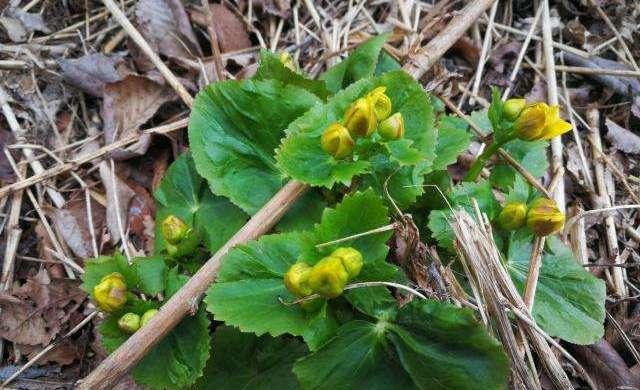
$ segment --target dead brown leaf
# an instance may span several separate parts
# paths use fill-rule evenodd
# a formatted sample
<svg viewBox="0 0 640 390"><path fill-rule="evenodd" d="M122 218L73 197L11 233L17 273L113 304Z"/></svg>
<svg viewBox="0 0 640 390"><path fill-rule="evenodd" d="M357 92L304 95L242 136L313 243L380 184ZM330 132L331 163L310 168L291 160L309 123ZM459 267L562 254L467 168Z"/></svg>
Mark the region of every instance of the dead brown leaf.
<svg viewBox="0 0 640 390"><path fill-rule="evenodd" d="M188 16L180 0L140 0L136 6L134 21L140 32L155 51L161 54L174 59L200 57L202 52L191 26ZM149 70L153 67L135 44L129 44L129 48L137 64L144 70Z"/></svg>
<svg viewBox="0 0 640 390"><path fill-rule="evenodd" d="M76 360L80 358L82 350L80 345L79 345L72 340L65 339L52 349L37 360L36 365L45 365L51 363L55 363L61 365L70 365ZM17 350L18 349L30 359L37 355L43 348L39 346L23 345L16 345Z"/></svg>
<svg viewBox="0 0 640 390"><path fill-rule="evenodd" d="M607 134L607 138L612 144L617 149L627 153L640 154L640 136L639 136L624 128L607 118L605 124L608 130Z"/></svg>
<svg viewBox="0 0 640 390"><path fill-rule="evenodd" d="M221 52L229 52L244 49L252 46L247 30L244 23L241 18L230 10L224 4L211 4L212 19L214 20L214 28L216 32Z"/></svg>
<svg viewBox="0 0 640 390"><path fill-rule="evenodd" d="M136 247L143 247L148 253L153 251L155 232L155 224L154 220L155 212L155 202L147 190L143 187L133 182L129 182L129 187L133 190L135 194L129 204L128 213L128 225L131 239L137 239L134 243Z"/></svg>
<svg viewBox="0 0 640 390"><path fill-rule="evenodd" d="M176 96L172 89L143 76L130 75L121 80L104 86L104 97L102 109L102 115L104 122L105 143L110 144L121 138L136 134L141 126L152 118L160 107L168 101L173 100ZM151 135L147 134L142 136L137 142L125 149L118 149L112 153L112 157L120 160L143 154L147 151L151 140Z"/></svg>
<svg viewBox="0 0 640 390"><path fill-rule="evenodd" d="M63 279L51 279L47 271L43 269L33 277L28 278L24 285L13 288L11 292L0 292L0 336L15 343L30 345L46 345L54 339L67 324L67 320L71 314L70 310L86 298L86 293L79 289L79 284L74 281Z"/></svg>
<svg viewBox="0 0 640 390"><path fill-rule="evenodd" d="M81 199L71 200L66 203L62 209L55 209L54 214L54 222L66 243L76 256L81 259L89 258L94 256L92 245L92 239L89 227L87 204L84 197ZM100 234L105 222L105 209L96 200L90 201L94 231L96 236L96 245L99 245Z"/></svg>
<svg viewBox="0 0 640 390"><path fill-rule="evenodd" d="M118 55L107 55L100 53L88 55L74 59L63 59L58 60L62 75L67 82L85 92L97 97L103 97L103 87L108 83L113 83L122 80L126 75L131 73L122 57Z"/></svg>

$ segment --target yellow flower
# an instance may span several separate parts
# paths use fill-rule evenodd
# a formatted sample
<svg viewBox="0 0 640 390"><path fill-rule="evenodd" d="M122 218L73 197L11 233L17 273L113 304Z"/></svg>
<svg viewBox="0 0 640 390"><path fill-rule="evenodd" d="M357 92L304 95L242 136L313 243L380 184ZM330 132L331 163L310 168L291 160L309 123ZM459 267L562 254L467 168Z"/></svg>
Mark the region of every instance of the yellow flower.
<svg viewBox="0 0 640 390"><path fill-rule="evenodd" d="M548 198L541 197L534 200L529 206L526 219L527 226L538 236L546 236L562 229L565 221L565 216L559 209L555 201Z"/></svg>
<svg viewBox="0 0 640 390"><path fill-rule="evenodd" d="M162 221L161 228L162 233L165 240L169 243L175 245L179 243L186 237L190 230L189 226L173 214L168 216Z"/></svg>
<svg viewBox="0 0 640 390"><path fill-rule="evenodd" d="M106 312L113 312L123 307L127 300L127 287L122 274L115 272L102 278L100 282L94 287L93 292L96 302L101 309Z"/></svg>
<svg viewBox="0 0 640 390"><path fill-rule="evenodd" d="M386 140L396 140L402 138L405 130L403 117L401 113L397 112L379 124L378 133Z"/></svg>
<svg viewBox="0 0 640 390"><path fill-rule="evenodd" d="M526 106L519 115L514 124L515 131L518 137L526 141L543 140L549 140L570 130L571 124L561 119L559 115L559 106L553 106L551 107L544 103L540 102Z"/></svg>
<svg viewBox="0 0 640 390"><path fill-rule="evenodd" d="M158 313L158 310L156 309L149 309L151 310L147 310L141 317L140 323L140 327L144 326L148 321Z"/></svg>
<svg viewBox="0 0 640 390"><path fill-rule="evenodd" d="M355 144L347 128L338 123L335 123L326 128L321 138L321 146L323 150L337 159L341 159L351 155Z"/></svg>
<svg viewBox="0 0 640 390"><path fill-rule="evenodd" d="M309 274L308 283L312 290L316 293L327 298L334 298L342 294L345 285L349 277L349 275L340 258L332 256L330 256L321 260L313 266Z"/></svg>
<svg viewBox="0 0 640 390"><path fill-rule="evenodd" d="M365 98L360 98L353 102L345 113L344 122L352 137L363 137L370 136L375 130L377 123L376 116L371 103Z"/></svg>
<svg viewBox="0 0 640 390"><path fill-rule="evenodd" d="M506 100L504 103L503 110L504 117L509 120L512 121L516 120L522 111L525 107L526 103L525 99L521 98L514 98Z"/></svg>
<svg viewBox="0 0 640 390"><path fill-rule="evenodd" d="M369 101L373 108L373 110L377 120L381 121L385 119L390 115L392 107L391 99L385 94L386 90L386 87L377 87L373 91L366 95L366 99Z"/></svg>
<svg viewBox="0 0 640 390"><path fill-rule="evenodd" d="M333 257L338 257L341 261L349 276L349 280L354 279L360 272L363 265L363 259L362 255L359 251L354 248L350 247L339 247L330 255Z"/></svg>
<svg viewBox="0 0 640 390"><path fill-rule="evenodd" d="M140 327L140 323L141 319L139 315L134 313L125 313L118 321L118 326L122 331L126 333L131 334L135 333Z"/></svg>
<svg viewBox="0 0 640 390"><path fill-rule="evenodd" d="M497 219L499 226L506 230L515 230L525 225L526 220L527 208L526 204L521 202L511 202L506 204L499 214Z"/></svg>
<svg viewBox="0 0 640 390"><path fill-rule="evenodd" d="M309 274L312 268L307 264L303 262L297 262L291 266L284 276L284 283L286 288L294 295L298 297L304 297L312 294L313 292L308 283Z"/></svg>

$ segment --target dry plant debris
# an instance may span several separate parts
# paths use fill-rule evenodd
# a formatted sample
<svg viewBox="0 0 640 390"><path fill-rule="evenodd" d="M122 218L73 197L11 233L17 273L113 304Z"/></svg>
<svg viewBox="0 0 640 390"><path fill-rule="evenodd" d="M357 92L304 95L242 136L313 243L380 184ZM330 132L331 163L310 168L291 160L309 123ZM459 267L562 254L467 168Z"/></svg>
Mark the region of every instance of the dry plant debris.
<svg viewBox="0 0 640 390"><path fill-rule="evenodd" d="M193 388L234 388L246 385L246 378L257 378L255 388L356 388L390 379L394 386L416 388L475 388L470 375L488 388L640 388L640 3L634 0L504 1L302 1L90 0L84 1L0 0L0 282L0 385L15 388L70 388L96 382L105 387ZM309 320L300 307L318 313L318 298L288 295L281 277L300 256L312 266L339 245L360 250L365 264L357 279L345 281L339 298L321 302L325 315ZM366 138L350 132L349 153L336 160L315 141L331 123L341 123L350 106L380 86L404 121L396 140L381 139L375 129L385 118L374 118ZM121 272L131 295L126 310L140 316L169 302L172 295L187 298L172 320L161 312L135 335L122 334L115 315L98 310L93 289L106 274ZM500 138L519 124L508 120L501 101L519 97L556 106L572 130L549 141ZM497 223L506 204L530 205L539 196L551 197L565 217L563 231L535 239L521 222L510 233ZM476 357L491 374L479 376L459 353L455 364L430 370L419 364L433 363L416 349L436 346ZM351 375L349 360L329 360L348 340L361 342L376 358L364 365L363 376ZM126 339L164 329L169 334L156 348L137 346L128 362L107 357ZM177 216L191 230L172 242L161 225L168 215ZM213 255L207 279L217 283L179 289ZM475 346L444 330L454 321L480 340ZM425 331L417 321L433 321L441 333ZM234 243L257 239L223 257ZM370 341L378 334L389 349ZM239 355L242 366L223 357ZM224 326L208 321L208 311Z"/></svg>

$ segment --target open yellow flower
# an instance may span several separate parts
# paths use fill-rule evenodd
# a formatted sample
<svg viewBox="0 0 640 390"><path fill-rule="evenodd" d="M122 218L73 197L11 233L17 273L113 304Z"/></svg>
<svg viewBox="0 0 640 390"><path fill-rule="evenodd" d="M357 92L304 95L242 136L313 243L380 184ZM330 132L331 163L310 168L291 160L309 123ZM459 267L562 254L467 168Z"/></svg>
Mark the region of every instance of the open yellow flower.
<svg viewBox="0 0 640 390"><path fill-rule="evenodd" d="M360 98L353 102L346 112L344 119L344 125L349 131L353 137L366 137L371 135L375 131L377 124L376 115L373 109L373 106L367 98Z"/></svg>
<svg viewBox="0 0 640 390"><path fill-rule="evenodd" d="M376 88L366 96L372 106L375 115L377 120L381 121L385 119L390 115L392 107L391 99L385 94L386 90L386 87L379 87Z"/></svg>
<svg viewBox="0 0 640 390"><path fill-rule="evenodd" d="M559 106L549 106L545 103L539 102L533 104L527 105L522 111L514 123L514 129L518 138L528 141L545 140L549 140L572 129L571 124L561 119L559 115Z"/></svg>
<svg viewBox="0 0 640 390"><path fill-rule="evenodd" d="M340 124L335 123L326 128L321 138L321 146L323 150L337 159L342 159L352 154L354 147L354 142L348 129Z"/></svg>

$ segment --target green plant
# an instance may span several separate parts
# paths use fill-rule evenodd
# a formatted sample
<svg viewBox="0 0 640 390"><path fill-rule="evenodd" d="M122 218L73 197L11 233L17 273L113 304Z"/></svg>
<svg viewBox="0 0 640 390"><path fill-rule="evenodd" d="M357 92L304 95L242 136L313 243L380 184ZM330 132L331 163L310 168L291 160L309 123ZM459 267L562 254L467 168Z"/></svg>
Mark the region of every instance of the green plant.
<svg viewBox="0 0 640 390"><path fill-rule="evenodd" d="M132 376L151 388L165 388L340 389L366 388L467 389L502 389L508 386L509 365L500 343L488 333L472 311L443 301L425 299L409 286L413 281L394 263L388 245L393 223L389 210L410 210L421 223L423 238L437 245L444 254L454 246L448 218L453 208L472 209L471 197L488 218L497 221L505 212L493 194L501 190L510 204L530 205L539 195L509 166L497 161L488 181L453 183L446 170L468 146L471 138L464 119L442 113L442 104L423 90L382 48L386 34L372 38L316 80L306 78L288 56L262 52L259 70L252 79L217 82L203 89L196 98L189 125L190 150L172 164L155 194L157 203L155 256L128 261L121 255L87 261L83 287L96 299L95 288L103 278L118 272L126 291L126 302L106 306L106 318L100 328L101 342L111 352L150 317L212 253L216 251L291 178L314 187L291 207L272 233L230 250L222 260L216 282L208 290L203 302L139 363ZM544 254L542 272L533 311L536 321L548 333L574 343L590 343L601 337L604 314L604 284L576 264L568 248L550 235ZM502 146L518 161L525 162L533 175L541 177L547 166L543 142L517 141L513 135L526 108L521 100L501 103L496 92L489 112L472 112L471 118L488 132L493 129L495 139L468 174L473 180L495 150ZM518 223L493 232L503 251L506 267L519 289L524 284L533 234L518 207ZM544 123L558 113L544 107ZM404 290L416 295L405 305Z"/></svg>

